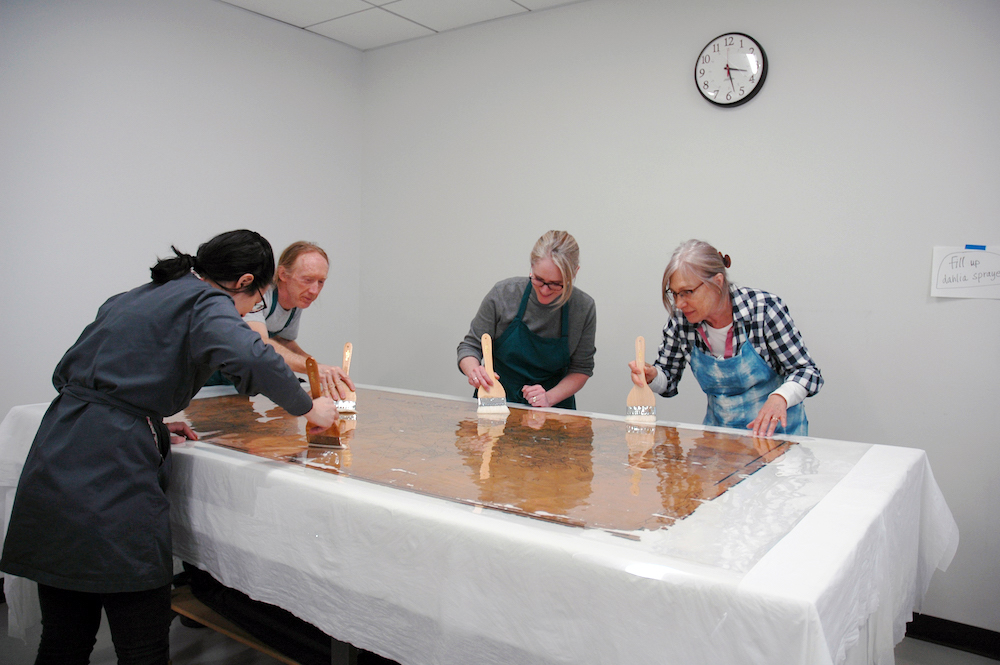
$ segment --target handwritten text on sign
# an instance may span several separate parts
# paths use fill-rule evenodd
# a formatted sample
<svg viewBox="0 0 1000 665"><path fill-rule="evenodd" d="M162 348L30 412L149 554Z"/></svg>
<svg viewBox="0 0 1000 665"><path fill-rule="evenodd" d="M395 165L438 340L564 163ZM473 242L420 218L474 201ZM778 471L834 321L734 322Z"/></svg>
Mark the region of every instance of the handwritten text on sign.
<svg viewBox="0 0 1000 665"><path fill-rule="evenodd" d="M935 247L931 295L936 297L993 298L1000 299L1000 251L987 247L980 249L971 249L960 247Z"/></svg>

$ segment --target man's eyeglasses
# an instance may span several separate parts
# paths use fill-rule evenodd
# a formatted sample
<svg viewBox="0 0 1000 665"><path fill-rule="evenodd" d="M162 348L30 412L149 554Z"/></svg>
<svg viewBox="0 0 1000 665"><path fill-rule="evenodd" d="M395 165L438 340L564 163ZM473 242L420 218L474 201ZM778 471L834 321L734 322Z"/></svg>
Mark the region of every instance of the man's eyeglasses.
<svg viewBox="0 0 1000 665"><path fill-rule="evenodd" d="M531 274L529 276L532 283L536 289L546 287L553 292L559 292L564 288L564 284L560 282L549 282L542 280Z"/></svg>

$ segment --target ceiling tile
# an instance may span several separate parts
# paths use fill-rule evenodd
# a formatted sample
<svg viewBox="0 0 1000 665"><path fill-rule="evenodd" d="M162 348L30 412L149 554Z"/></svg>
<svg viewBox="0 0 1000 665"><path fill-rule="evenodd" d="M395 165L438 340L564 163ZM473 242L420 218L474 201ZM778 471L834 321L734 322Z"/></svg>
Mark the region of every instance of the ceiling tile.
<svg viewBox="0 0 1000 665"><path fill-rule="evenodd" d="M298 27L305 27L371 8L372 4L363 0L223 0L223 1Z"/></svg>
<svg viewBox="0 0 1000 665"><path fill-rule="evenodd" d="M527 11L524 7L511 0L399 0L384 8L391 12L439 32Z"/></svg>
<svg viewBox="0 0 1000 665"><path fill-rule="evenodd" d="M221 1L288 24L309 30L362 50L383 46L512 15L580 2L586 0L221 0Z"/></svg>
<svg viewBox="0 0 1000 665"><path fill-rule="evenodd" d="M435 34L434 31L380 8L373 8L309 27L308 30L344 43L361 50L365 50L393 43Z"/></svg>
<svg viewBox="0 0 1000 665"><path fill-rule="evenodd" d="M532 11L545 9L563 5L573 4L584 0L517 0L519 4L520 4Z"/></svg>

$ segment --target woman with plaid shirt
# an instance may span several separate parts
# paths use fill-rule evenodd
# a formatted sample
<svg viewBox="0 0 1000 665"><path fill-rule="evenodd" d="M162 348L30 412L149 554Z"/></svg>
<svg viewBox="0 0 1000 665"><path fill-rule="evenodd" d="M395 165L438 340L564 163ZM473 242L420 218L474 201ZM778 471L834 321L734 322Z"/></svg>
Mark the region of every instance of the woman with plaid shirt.
<svg viewBox="0 0 1000 665"><path fill-rule="evenodd" d="M637 380L641 371L652 390L666 397L674 396L686 364L690 361L694 375L709 399L704 425L751 429L756 436L771 436L776 433L808 435L808 423L802 401L818 392L823 383L820 371L810 356L785 304L776 295L753 289L736 287L730 284L726 271L731 260L703 241L689 240L676 249L663 276L663 302L671 316L664 329L664 336L655 365L646 364L640 369L633 360L629 366Z"/></svg>

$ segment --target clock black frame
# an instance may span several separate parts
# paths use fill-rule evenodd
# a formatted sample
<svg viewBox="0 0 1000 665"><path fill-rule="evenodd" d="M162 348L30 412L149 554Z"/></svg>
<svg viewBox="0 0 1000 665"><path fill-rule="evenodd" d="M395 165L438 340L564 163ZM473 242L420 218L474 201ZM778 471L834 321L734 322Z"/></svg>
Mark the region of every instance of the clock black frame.
<svg viewBox="0 0 1000 665"><path fill-rule="evenodd" d="M717 36L706 43L699 53L694 69L694 78L696 87L703 99L716 106L726 108L738 107L746 103L756 96L764 85L768 71L768 60L765 50L757 39L745 33L739 32L726 32ZM718 101L705 94L701 87L698 75L699 64L706 49L719 39L732 35L745 37L753 42L759 50L762 62L762 66L757 85L746 95L736 101L727 103Z"/></svg>

